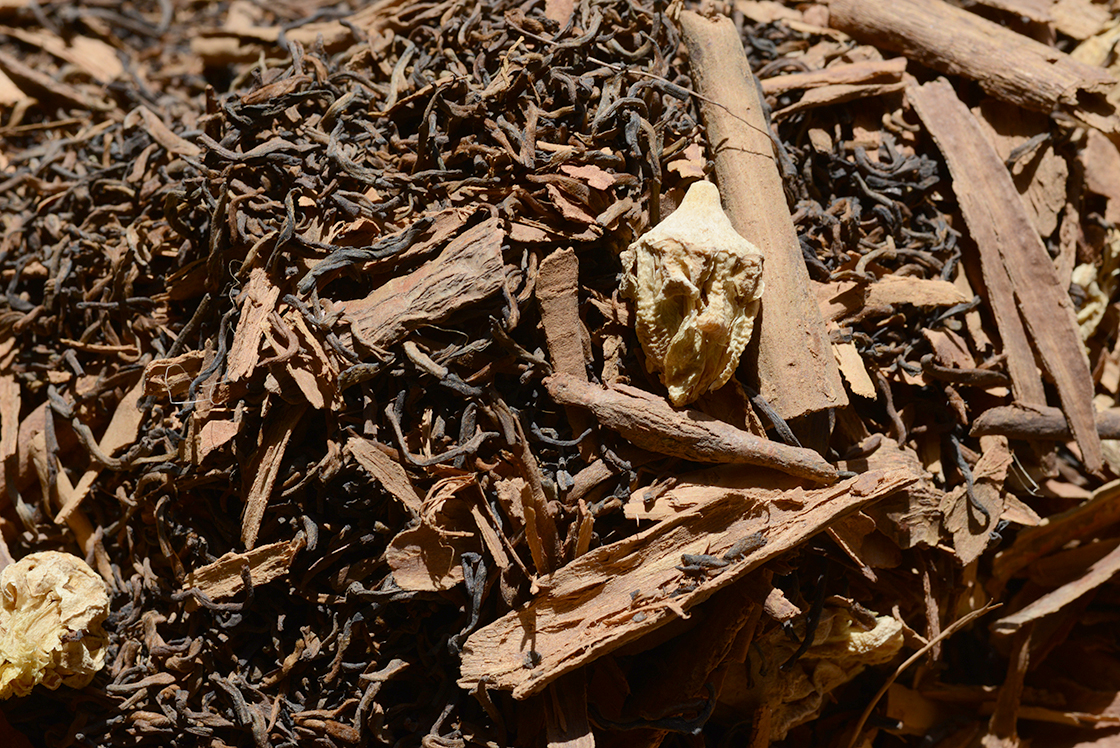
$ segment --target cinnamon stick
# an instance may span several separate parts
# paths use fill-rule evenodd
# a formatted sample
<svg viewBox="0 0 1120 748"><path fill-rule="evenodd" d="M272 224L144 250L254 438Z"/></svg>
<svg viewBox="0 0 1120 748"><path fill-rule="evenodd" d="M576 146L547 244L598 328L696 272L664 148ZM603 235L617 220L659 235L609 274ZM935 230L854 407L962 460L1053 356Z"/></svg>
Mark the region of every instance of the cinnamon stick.
<svg viewBox="0 0 1120 748"><path fill-rule="evenodd" d="M997 434L1016 439L1031 440L1067 440L1071 438L1071 432L1063 412L1059 408L1034 406L1028 407L1020 403L1007 406L1000 406L987 409L973 422L970 432L971 436L980 436ZM1095 421L1098 433L1102 439L1120 439L1120 408L1096 413Z"/></svg>
<svg viewBox="0 0 1120 748"><path fill-rule="evenodd" d="M1094 418L1092 378L1067 289L1063 285L1003 163L986 138L976 118L958 98L948 81L941 80L908 89L908 96L947 161L961 210L980 254L985 284L1006 298L1006 287L1010 287L1016 303L1007 308L993 294L997 323L1006 343L1019 324L1024 326L1035 351L1056 386L1066 418L1082 452L1084 465L1089 472L1098 473L1103 466L1103 456ZM1023 352L1009 348L1009 367L1014 388L1022 385L1013 364L1016 357L1023 359ZM1029 402L1033 405L1043 405L1038 392L1033 393ZM1030 368L1024 359L1022 369Z"/></svg>
<svg viewBox="0 0 1120 748"><path fill-rule="evenodd" d="M1107 133L1120 132L1114 106L1106 97L1116 84L1107 70L1079 62L1057 50L941 0L829 0L830 25L866 43L904 54L908 58L946 74L963 76L978 82L985 91L996 98L1029 109L1048 113L1060 109Z"/></svg>
<svg viewBox="0 0 1120 748"><path fill-rule="evenodd" d="M765 257L764 275L766 287L753 341L745 353L748 368L757 381L750 382L785 420L847 405L847 399L817 304L809 286L809 277L784 193L758 83L751 71L735 26L727 17L711 20L687 10L680 17L682 35L689 52L691 73L696 90L703 95L700 106L715 164L715 176L729 216L736 230L759 248Z"/></svg>
<svg viewBox="0 0 1120 748"><path fill-rule="evenodd" d="M694 410L674 410L666 401L635 388L619 385L608 388L588 383L569 375L555 374L544 381L554 401L567 406L576 405L589 409L602 424L616 431L637 446L652 451L696 461L722 463L746 463L774 469L821 483L831 483L838 478L837 470L814 451L766 440Z"/></svg>

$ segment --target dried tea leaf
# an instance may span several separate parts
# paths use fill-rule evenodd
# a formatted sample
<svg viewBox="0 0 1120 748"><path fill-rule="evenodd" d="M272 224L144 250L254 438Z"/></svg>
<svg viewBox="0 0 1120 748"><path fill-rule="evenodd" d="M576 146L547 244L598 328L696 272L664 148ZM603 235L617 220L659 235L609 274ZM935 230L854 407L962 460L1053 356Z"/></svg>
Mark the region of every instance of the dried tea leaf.
<svg viewBox="0 0 1120 748"><path fill-rule="evenodd" d="M0 580L0 698L27 695L39 682L53 690L64 684L74 688L84 688L104 665L108 640L102 624L109 612L109 598L105 582L81 559L68 553L46 551L29 555L4 569Z"/></svg>
<svg viewBox="0 0 1120 748"><path fill-rule="evenodd" d="M763 257L756 247L736 232L722 209L718 189L707 181L693 183L678 210L620 254L624 270L621 292L636 306L636 331L647 357L647 368L660 373L675 406L692 402L705 392L721 387L730 378L752 333L764 285L762 279Z"/></svg>

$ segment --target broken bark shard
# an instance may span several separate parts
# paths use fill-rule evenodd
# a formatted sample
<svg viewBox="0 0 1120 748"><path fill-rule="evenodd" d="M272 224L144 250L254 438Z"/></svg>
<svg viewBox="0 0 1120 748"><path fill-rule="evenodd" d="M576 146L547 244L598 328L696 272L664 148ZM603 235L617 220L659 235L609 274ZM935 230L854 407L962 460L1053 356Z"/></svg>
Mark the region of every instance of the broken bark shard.
<svg viewBox="0 0 1120 748"><path fill-rule="evenodd" d="M394 278L363 299L344 303L344 320L350 323L354 337L366 348L376 351L397 342L410 330L420 325L442 322L458 311L498 292L504 284L505 270L501 254L501 247L505 234L498 219L489 219L466 231L452 240L439 256L410 274Z"/></svg>
<svg viewBox="0 0 1120 748"><path fill-rule="evenodd" d="M471 635L464 646L459 685L470 690L480 685L511 691L518 700L540 691L559 676L667 624L755 568L820 532L827 524L914 482L918 477L905 471L868 473L829 487L798 492L801 502L781 502L761 507L733 492L699 510L688 512L626 539L593 550L540 581L541 593L527 607L511 612ZM714 575L696 584L679 568L683 554L705 554L728 562Z"/></svg>
<svg viewBox="0 0 1120 748"><path fill-rule="evenodd" d="M662 399L632 387L617 385L609 388L583 382L569 376L557 374L547 379L545 384L554 400L565 405L576 405L590 409L602 424L616 431L637 446L655 452L703 462L746 463L770 468L822 483L834 482L838 475L837 470L814 451L766 440L694 410L676 411Z"/></svg>

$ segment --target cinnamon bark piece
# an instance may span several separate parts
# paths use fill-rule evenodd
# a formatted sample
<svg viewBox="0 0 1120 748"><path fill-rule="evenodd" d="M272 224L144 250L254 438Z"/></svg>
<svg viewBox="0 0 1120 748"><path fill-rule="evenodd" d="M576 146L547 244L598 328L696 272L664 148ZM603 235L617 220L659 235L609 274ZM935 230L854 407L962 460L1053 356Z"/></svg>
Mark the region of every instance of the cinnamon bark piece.
<svg viewBox="0 0 1120 748"><path fill-rule="evenodd" d="M187 574L184 583L184 589L194 589L213 600L223 600L242 593L245 589L242 574L243 567L248 567L250 579L254 588L266 584L287 574L295 555L305 544L303 537L288 541L281 541L257 547L246 552L228 552L218 559ZM197 609L198 605L196 598L186 603L191 610Z"/></svg>
<svg viewBox="0 0 1120 748"><path fill-rule="evenodd" d="M363 299L345 302L343 321L349 322L354 338L369 350L379 350L397 343L411 330L422 325L442 322L457 312L501 290L506 278L500 250L505 234L498 219L490 219L465 231L451 241L440 255L410 274L393 278Z"/></svg>
<svg viewBox="0 0 1120 748"><path fill-rule="evenodd" d="M755 337L745 354L753 385L785 420L847 405L847 399L809 278L782 185L758 83L751 72L735 25L727 17L711 20L687 10L680 17L682 35L689 52L691 73L695 88L702 96L700 107L715 165L715 176L729 216L736 230L759 248L765 257L766 292L762 300Z"/></svg>
<svg viewBox="0 0 1120 748"><path fill-rule="evenodd" d="M1081 450L1086 470L1098 474L1104 462L1092 404L1094 387L1068 292L1060 281L1049 256L1022 203L1008 171L987 140L979 123L945 79L908 89L909 98L946 159L964 218L979 250L985 283L990 291L999 329L1005 341L1017 339L1020 319L1038 356L1057 388L1066 418ZM1009 367L1017 397L1026 393L1030 405L1044 405L1045 399L1032 380L1031 392L1023 391L1021 373L1034 367L1020 347L1008 346ZM1008 286L1016 303L1006 308Z"/></svg>
<svg viewBox="0 0 1120 748"><path fill-rule="evenodd" d="M941 0L829 0L830 25L866 43L904 54L907 58L944 73L963 76L977 81L985 91L997 98L1029 109L1048 113L1060 109L1107 133L1120 131L1114 106L1106 97L1116 84L1106 70L1079 62L1057 50Z"/></svg>
<svg viewBox="0 0 1120 748"><path fill-rule="evenodd" d="M241 538L246 550L253 550L259 531L291 437L308 406L302 405L284 405L263 430L261 443L249 464L248 474L254 476L244 491L244 507L242 513Z"/></svg>
<svg viewBox="0 0 1120 748"><path fill-rule="evenodd" d="M1066 440L1071 438L1070 427L1061 409L1049 407L1029 407L1022 404L988 408L973 422L970 432L972 436L999 434L1015 439L1032 440ZM1095 420L1098 433L1102 439L1120 439L1120 408L1096 413Z"/></svg>
<svg viewBox="0 0 1120 748"><path fill-rule="evenodd" d="M889 60L865 61L847 64L840 64L814 71L783 74L761 80L762 92L769 97L794 90L805 90L799 101L772 112L772 118L776 121L797 112L812 108L897 92L904 88L903 77L907 62L903 57Z"/></svg>
<svg viewBox="0 0 1120 748"><path fill-rule="evenodd" d="M1092 564L1083 576L1042 596L1015 613L998 620L991 626L995 634L1011 634L1032 622L1052 614L1072 604L1084 595L1110 581L1120 570L1120 547L1117 547L1103 558Z"/></svg>
<svg viewBox="0 0 1120 748"><path fill-rule="evenodd" d="M675 410L664 400L644 391L624 385L615 385L609 388L583 382L569 375L555 374L544 381L553 400L564 405L576 405L589 409L602 424L616 431L637 446L651 451L696 461L720 463L746 463L770 468L821 483L832 483L838 476L837 470L814 451L763 439L695 410Z"/></svg>
<svg viewBox="0 0 1120 748"><path fill-rule="evenodd" d="M1010 579L1023 569L1042 558L1053 555L1073 541L1082 541L1093 537L1120 521L1120 481L1113 481L1095 490L1088 500L1063 512L1048 516L1044 524L1023 529L1017 536L1011 547L999 552L994 559L991 576L985 585L991 595L999 596Z"/></svg>
<svg viewBox="0 0 1120 748"><path fill-rule="evenodd" d="M541 260L535 293L540 307L542 321L551 361L555 370L586 380L587 345L579 316L578 300L579 282L579 261L573 249L567 248L553 252Z"/></svg>
<svg viewBox="0 0 1120 748"><path fill-rule="evenodd" d="M554 370L586 381L589 350L588 335L579 316L579 259L571 247L553 252L541 260L535 292L540 309L541 321ZM567 415L574 437L582 434L592 423L584 410L568 408ZM582 456L590 462L594 456L593 445L582 440L579 447Z"/></svg>
<svg viewBox="0 0 1120 748"><path fill-rule="evenodd" d="M713 594L825 529L830 523L913 483L918 476L907 470L869 472L825 488L781 490L760 508L754 499L734 491L718 488L721 498L623 540L590 551L538 582L541 592L526 607L512 611L470 635L463 649L459 685L468 691L480 685L510 692L518 700L539 692L560 676L682 617Z"/></svg>
<svg viewBox="0 0 1120 748"><path fill-rule="evenodd" d="M903 57L887 60L864 61L845 64L838 64L823 69L804 72L788 73L767 78L761 80L762 91L767 95L777 95L799 89L807 90L840 85L864 85L901 83L907 62Z"/></svg>

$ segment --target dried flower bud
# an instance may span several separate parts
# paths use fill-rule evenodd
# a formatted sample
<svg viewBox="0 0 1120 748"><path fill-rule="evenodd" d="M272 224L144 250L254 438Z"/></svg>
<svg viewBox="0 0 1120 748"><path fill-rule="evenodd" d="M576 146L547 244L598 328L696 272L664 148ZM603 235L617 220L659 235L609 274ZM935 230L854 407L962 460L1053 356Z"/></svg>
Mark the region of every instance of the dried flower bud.
<svg viewBox="0 0 1120 748"><path fill-rule="evenodd" d="M0 698L27 695L39 682L53 690L64 684L74 688L84 688L104 665L107 637L101 625L109 611L109 598L105 583L82 559L67 553L49 551L32 554L6 567L0 575Z"/></svg>
<svg viewBox="0 0 1120 748"><path fill-rule="evenodd" d="M636 331L647 357L647 368L661 373L672 403L679 406L693 401L708 391L722 387L731 376L752 333L764 285L762 279L763 257L756 247L737 233L721 208L719 191L711 182L701 181L692 184L677 210L621 253L624 274L621 290L636 306Z"/></svg>

